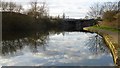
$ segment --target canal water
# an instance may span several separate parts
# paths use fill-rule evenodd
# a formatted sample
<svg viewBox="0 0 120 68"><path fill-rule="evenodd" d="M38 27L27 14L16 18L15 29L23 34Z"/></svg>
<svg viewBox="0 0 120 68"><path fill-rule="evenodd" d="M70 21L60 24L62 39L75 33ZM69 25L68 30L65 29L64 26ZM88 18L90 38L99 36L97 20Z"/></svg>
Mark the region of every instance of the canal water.
<svg viewBox="0 0 120 68"><path fill-rule="evenodd" d="M101 36L95 33L77 32L56 32L52 31L54 32L39 32L32 34L27 34L23 33L18 35L16 34L11 34L11 36L6 35L6 36L3 37L2 45L1 47L2 51L0 54L0 66L113 66L114 64L112 55L110 51L106 45L105 44Z"/></svg>

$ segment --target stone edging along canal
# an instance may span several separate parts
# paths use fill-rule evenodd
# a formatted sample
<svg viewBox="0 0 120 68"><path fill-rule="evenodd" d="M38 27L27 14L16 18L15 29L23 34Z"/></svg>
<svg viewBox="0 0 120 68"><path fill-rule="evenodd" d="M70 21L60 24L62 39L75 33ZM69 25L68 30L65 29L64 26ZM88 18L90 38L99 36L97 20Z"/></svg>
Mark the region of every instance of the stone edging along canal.
<svg viewBox="0 0 120 68"><path fill-rule="evenodd" d="M118 57L118 51L115 46L114 42L110 39L111 37L107 34L103 34L105 33L100 32L97 30L93 30L89 28L84 28L84 30L97 33L98 34L102 36L103 38L103 39L109 48L113 56L114 63L118 66L120 66L120 57Z"/></svg>

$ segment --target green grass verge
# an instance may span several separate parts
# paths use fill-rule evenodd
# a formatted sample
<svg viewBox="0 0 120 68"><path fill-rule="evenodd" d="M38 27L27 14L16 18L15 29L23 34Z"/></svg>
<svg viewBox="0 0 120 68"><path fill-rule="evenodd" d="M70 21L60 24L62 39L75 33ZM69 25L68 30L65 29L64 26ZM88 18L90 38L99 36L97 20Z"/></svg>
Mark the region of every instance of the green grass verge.
<svg viewBox="0 0 120 68"><path fill-rule="evenodd" d="M92 28L101 29L107 30L115 32L120 32L120 29L113 28L108 26L92 26Z"/></svg>

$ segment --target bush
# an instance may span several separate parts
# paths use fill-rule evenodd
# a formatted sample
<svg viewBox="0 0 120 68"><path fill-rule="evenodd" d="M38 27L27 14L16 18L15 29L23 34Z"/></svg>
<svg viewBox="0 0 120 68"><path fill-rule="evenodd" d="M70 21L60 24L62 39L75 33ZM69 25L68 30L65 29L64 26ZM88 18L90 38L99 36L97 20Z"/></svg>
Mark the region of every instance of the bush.
<svg viewBox="0 0 120 68"><path fill-rule="evenodd" d="M38 31L45 30L49 30L53 28L57 28L60 24L58 24L62 21L60 20L56 20L52 21L50 18L46 17L44 17L36 19L28 15L23 14L19 13L11 12L2 12L2 27L3 31Z"/></svg>
<svg viewBox="0 0 120 68"><path fill-rule="evenodd" d="M3 31L21 31L33 29L32 28L33 21L32 18L26 15L18 13L10 12L2 12L2 25Z"/></svg>
<svg viewBox="0 0 120 68"><path fill-rule="evenodd" d="M117 11L108 11L104 13L103 16L103 20L109 22L115 21L117 19L114 17L117 13Z"/></svg>

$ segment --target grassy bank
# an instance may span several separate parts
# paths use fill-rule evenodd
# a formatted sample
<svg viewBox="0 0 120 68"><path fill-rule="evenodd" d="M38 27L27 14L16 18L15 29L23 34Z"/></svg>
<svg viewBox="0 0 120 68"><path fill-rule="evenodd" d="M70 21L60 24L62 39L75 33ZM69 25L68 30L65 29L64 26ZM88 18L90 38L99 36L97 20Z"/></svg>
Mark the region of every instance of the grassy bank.
<svg viewBox="0 0 120 68"><path fill-rule="evenodd" d="M93 26L89 28L93 28L98 29L106 30L114 32L120 32L120 29L113 28L108 26Z"/></svg>

